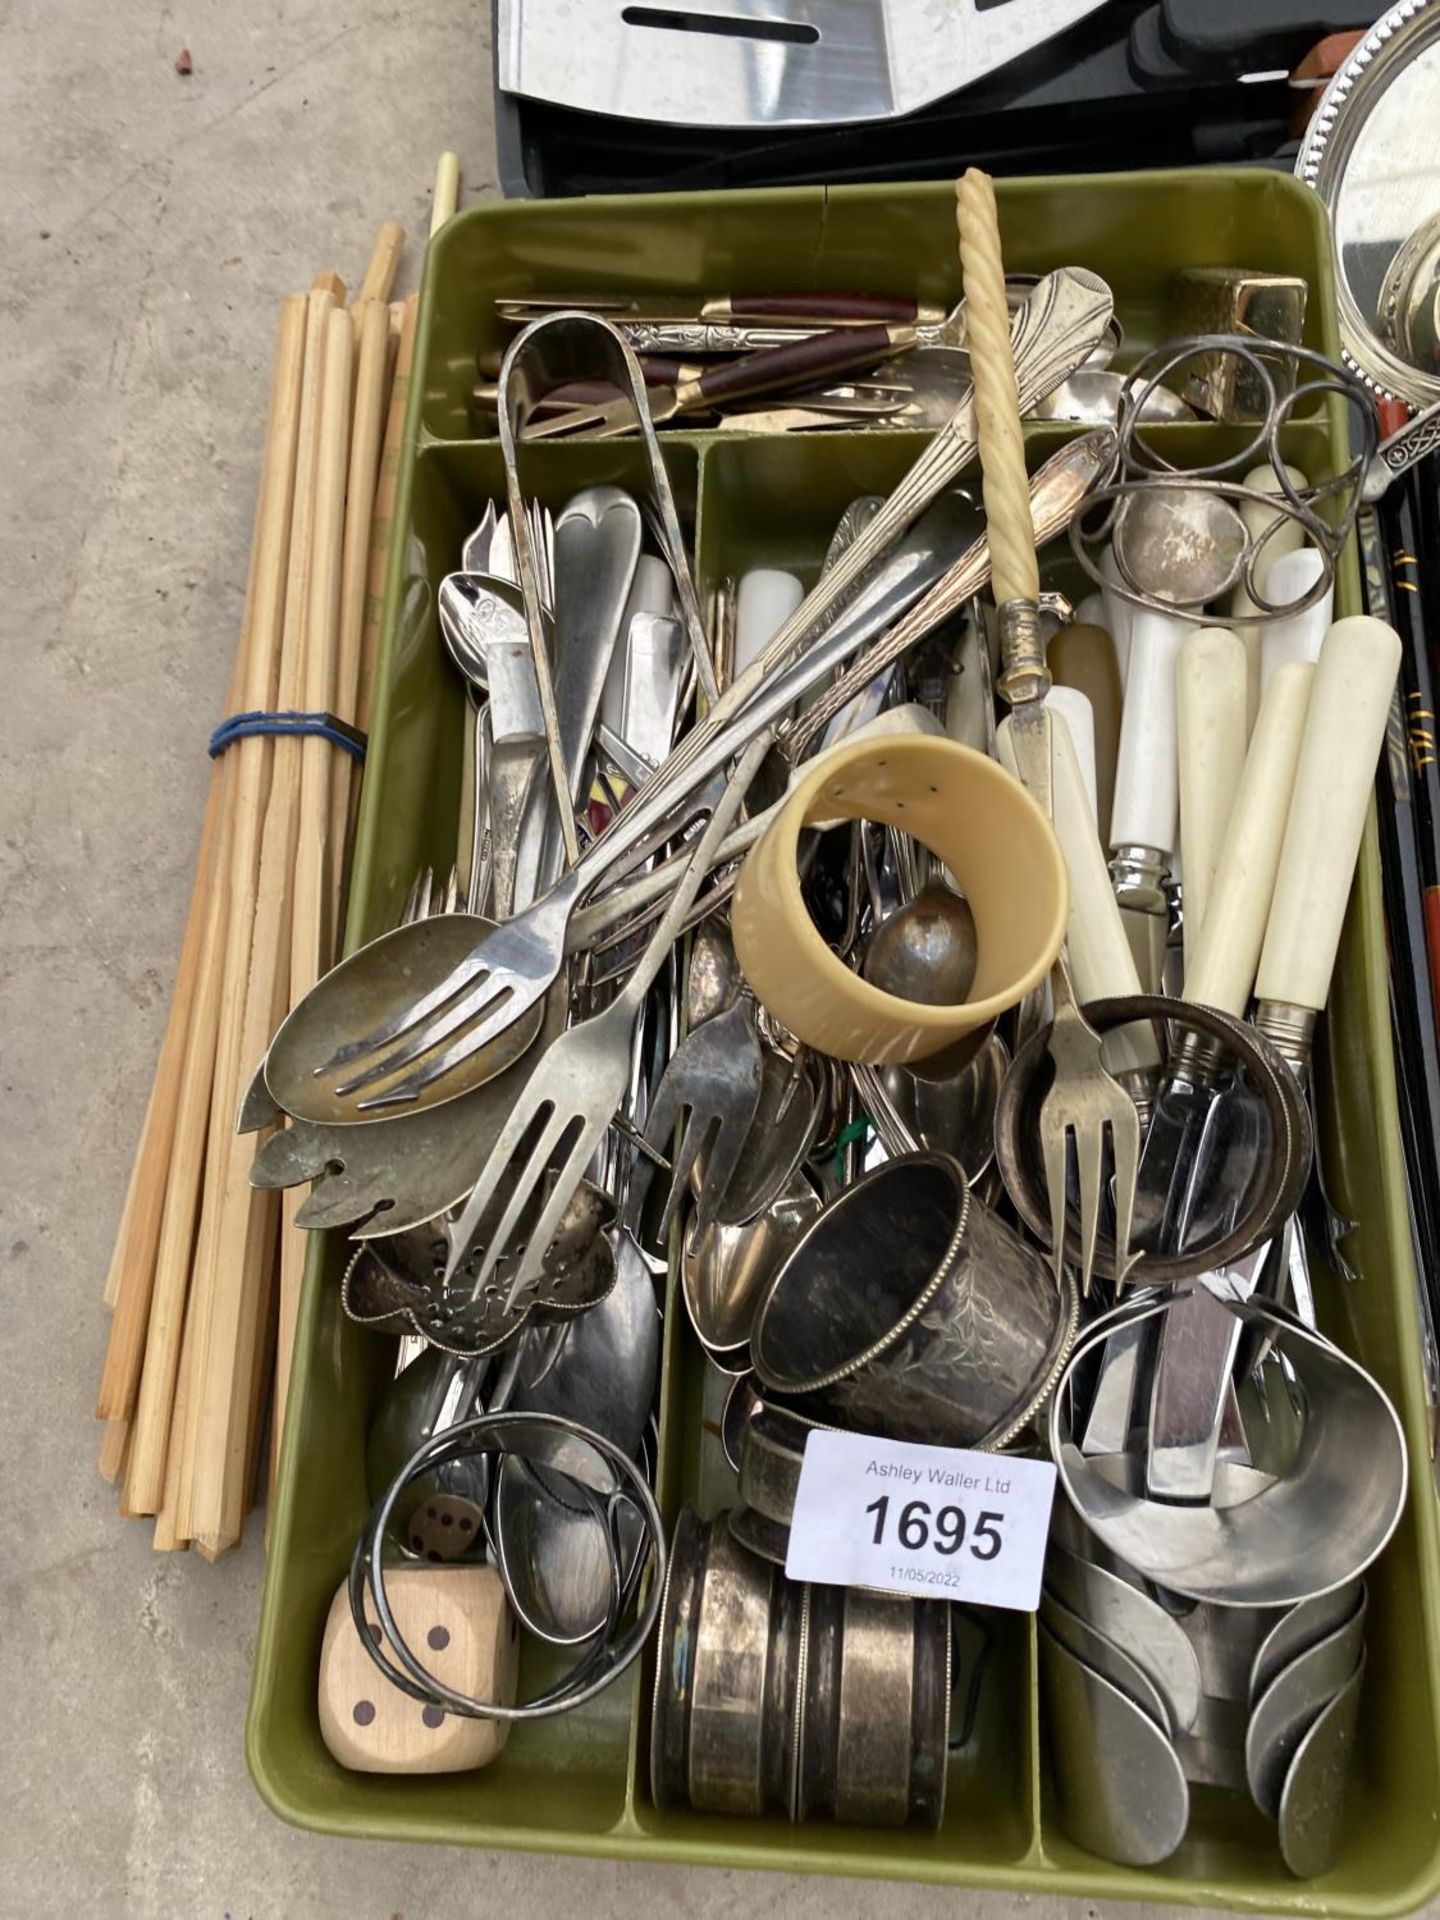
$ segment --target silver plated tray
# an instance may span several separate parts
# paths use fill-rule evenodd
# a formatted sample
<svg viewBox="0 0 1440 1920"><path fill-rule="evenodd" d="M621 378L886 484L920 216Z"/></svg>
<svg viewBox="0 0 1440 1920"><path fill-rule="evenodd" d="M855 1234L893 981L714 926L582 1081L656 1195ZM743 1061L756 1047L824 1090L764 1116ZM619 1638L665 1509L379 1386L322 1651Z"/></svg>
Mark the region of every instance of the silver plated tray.
<svg viewBox="0 0 1440 1920"><path fill-rule="evenodd" d="M1396 261L1409 242L1440 215L1440 145L1435 136L1440 114L1440 0L1398 0L1357 45L1333 78L1302 142L1296 165L1297 176L1315 189L1329 210L1334 234L1342 343L1347 359L1377 393L1423 407L1440 399L1440 365L1406 357L1404 342L1433 339L1433 330L1415 311L1422 303L1432 315L1438 288L1427 278L1433 247L1411 246L1407 261Z"/></svg>

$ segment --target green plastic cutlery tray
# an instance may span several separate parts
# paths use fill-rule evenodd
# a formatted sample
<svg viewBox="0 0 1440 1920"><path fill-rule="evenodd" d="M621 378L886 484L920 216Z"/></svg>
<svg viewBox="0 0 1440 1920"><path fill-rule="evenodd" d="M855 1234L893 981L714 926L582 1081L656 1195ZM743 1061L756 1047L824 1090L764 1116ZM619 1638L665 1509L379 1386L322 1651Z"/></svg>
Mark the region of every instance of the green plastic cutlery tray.
<svg viewBox="0 0 1440 1920"><path fill-rule="evenodd" d="M307 1270L248 1724L250 1770L274 1811L301 1826L344 1835L873 1876L1066 1895L1145 1898L1274 1913L1382 1914L1414 1909L1440 1884L1440 1559L1391 1053L1377 853L1372 821L1349 913L1320 1068L1323 1148L1334 1198L1357 1224L1346 1248L1359 1280L1317 1272L1321 1324L1372 1370L1401 1408L1414 1465L1405 1520L1371 1577L1369 1655L1356 1774L1338 1866L1305 1883L1285 1871L1271 1825L1235 1797L1197 1790L1187 1840L1161 1868L1133 1872L1085 1854L1059 1830L1042 1726L1033 1620L1003 1615L974 1736L952 1764L945 1824L936 1835L659 1812L648 1794L648 1716L654 1654L584 1711L516 1729L499 1763L474 1775L405 1778L346 1773L321 1744L315 1689L323 1623L365 1513L364 1441L369 1415L393 1366L394 1346L346 1321L338 1297L343 1238L316 1241ZM449 223L430 246L395 512L374 714L348 928L351 949L394 924L418 868L451 866L461 773L462 691L437 632L433 594L487 500L505 498L499 444L477 436L469 401L478 354L504 345L495 297L619 290L875 289L952 302L959 292L952 189L942 186L805 189L475 206ZM1110 281L1131 356L1158 339L1169 275L1181 265L1229 264L1307 276L1310 344L1337 353L1329 236L1319 202L1290 179L1264 170L1218 170L1005 182L999 195L1007 268L1016 272L1082 263ZM670 430L663 440L680 511L692 527L701 604L719 579L757 565L784 566L813 581L837 516L855 494L887 491L918 453L924 436L875 430L772 437ZM672 1284L665 1322L657 1492L669 1520L688 1499L710 1512L727 1503L727 1477L705 1418L705 1365ZM644 484L637 446L555 442L525 450L524 484L553 509L585 483ZM1289 428L1284 452L1315 479L1344 459L1344 421L1335 411ZM1165 428L1167 454L1180 464L1214 458L1224 430L1196 423ZM1031 431L1032 465L1056 447L1066 428ZM543 1650L529 1648L521 1683L528 1692L547 1665ZM1358 610L1353 568L1345 569L1336 612Z"/></svg>

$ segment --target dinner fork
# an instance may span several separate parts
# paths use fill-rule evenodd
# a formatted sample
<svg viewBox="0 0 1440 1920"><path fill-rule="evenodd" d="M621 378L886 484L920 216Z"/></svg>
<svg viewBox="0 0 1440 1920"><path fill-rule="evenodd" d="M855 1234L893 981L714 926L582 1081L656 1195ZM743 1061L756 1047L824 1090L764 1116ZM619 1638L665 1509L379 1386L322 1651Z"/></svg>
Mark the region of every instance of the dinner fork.
<svg viewBox="0 0 1440 1920"><path fill-rule="evenodd" d="M471 1301L494 1291L496 1266L507 1253L519 1222L544 1180L555 1152L563 1145L566 1152L519 1262L504 1306L510 1311L542 1280L544 1256L570 1202L630 1087L634 1033L653 984L770 744L768 730L748 745L696 845L668 906L627 983L604 1010L556 1037L519 1097L458 1219L446 1226L449 1248L444 1284L450 1286L502 1177L518 1164L515 1186L476 1268Z"/></svg>

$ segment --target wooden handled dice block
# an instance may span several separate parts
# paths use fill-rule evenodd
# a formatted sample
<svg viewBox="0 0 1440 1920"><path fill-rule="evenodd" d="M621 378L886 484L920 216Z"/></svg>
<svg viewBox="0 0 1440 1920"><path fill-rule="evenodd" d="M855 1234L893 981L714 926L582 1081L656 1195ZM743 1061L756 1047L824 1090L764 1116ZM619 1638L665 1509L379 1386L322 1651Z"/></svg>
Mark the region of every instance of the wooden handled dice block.
<svg viewBox="0 0 1440 1920"><path fill-rule="evenodd" d="M356 1630L345 1585L332 1600L322 1645L318 1694L322 1736L331 1754L347 1769L381 1773L435 1773L473 1770L487 1765L504 1749L509 1723L465 1717L415 1700L392 1684L370 1657ZM475 1698L506 1706L515 1702L519 1630L498 1572L487 1566L406 1566L394 1567L386 1577L386 1591L396 1624L415 1656L445 1685ZM395 1661L394 1651L383 1634L367 1590L366 1613L372 1639Z"/></svg>

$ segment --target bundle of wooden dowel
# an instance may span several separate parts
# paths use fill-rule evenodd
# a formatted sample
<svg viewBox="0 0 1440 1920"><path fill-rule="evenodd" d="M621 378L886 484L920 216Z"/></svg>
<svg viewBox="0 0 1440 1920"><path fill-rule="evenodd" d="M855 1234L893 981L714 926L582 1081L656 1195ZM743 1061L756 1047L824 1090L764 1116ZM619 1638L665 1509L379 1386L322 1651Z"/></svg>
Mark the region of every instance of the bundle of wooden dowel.
<svg viewBox="0 0 1440 1920"><path fill-rule="evenodd" d="M210 1559L237 1545L251 1504L267 1425L278 1454L308 1236L293 1223L303 1193L253 1189L249 1170L268 1133L237 1134L239 1103L278 1023L339 955L349 838L360 781L357 760L322 734L244 732L215 757L190 906L165 1033L105 1289L113 1316L98 1397L101 1475L119 1485L122 1514L154 1517L157 1549L194 1545ZM246 601L225 714L330 714L363 732L367 728L389 526L414 339L417 300L389 301L405 235L387 221L352 305L337 274L325 272L281 308Z"/></svg>

